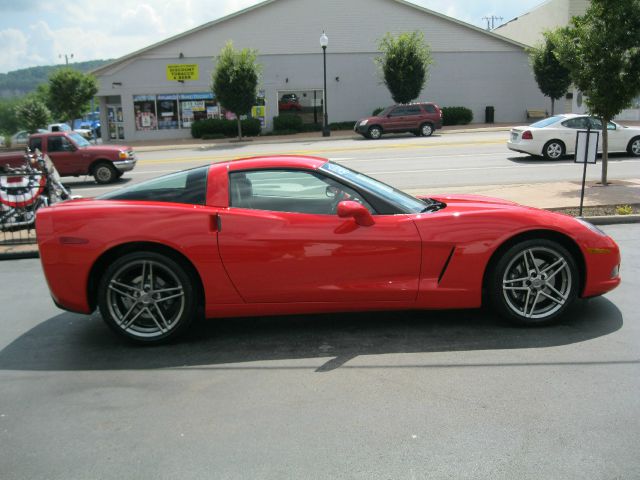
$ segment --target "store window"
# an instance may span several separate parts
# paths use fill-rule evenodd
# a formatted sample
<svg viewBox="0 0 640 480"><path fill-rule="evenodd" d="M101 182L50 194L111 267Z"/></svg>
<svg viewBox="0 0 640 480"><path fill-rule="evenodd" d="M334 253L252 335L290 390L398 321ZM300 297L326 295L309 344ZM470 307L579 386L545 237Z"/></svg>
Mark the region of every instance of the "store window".
<svg viewBox="0 0 640 480"><path fill-rule="evenodd" d="M213 93L194 93L190 94L179 94L181 124L182 128L190 128L192 122L209 118L217 118L220 113L216 102Z"/></svg>
<svg viewBox="0 0 640 480"><path fill-rule="evenodd" d="M158 129L179 129L178 104L178 94L169 94L167 95L157 95L158 121Z"/></svg>
<svg viewBox="0 0 640 480"><path fill-rule="evenodd" d="M136 130L141 131L156 130L158 126L156 112L156 99L155 95L136 95L133 97L134 103L134 110L135 114Z"/></svg>

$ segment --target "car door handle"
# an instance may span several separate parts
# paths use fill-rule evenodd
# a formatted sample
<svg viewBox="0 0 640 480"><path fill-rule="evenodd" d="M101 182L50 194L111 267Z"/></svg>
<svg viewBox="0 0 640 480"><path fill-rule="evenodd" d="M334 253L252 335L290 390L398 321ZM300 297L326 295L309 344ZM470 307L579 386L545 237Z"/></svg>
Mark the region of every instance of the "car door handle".
<svg viewBox="0 0 640 480"><path fill-rule="evenodd" d="M222 228L221 218L219 214L214 214L210 216L210 230L213 232L220 232Z"/></svg>

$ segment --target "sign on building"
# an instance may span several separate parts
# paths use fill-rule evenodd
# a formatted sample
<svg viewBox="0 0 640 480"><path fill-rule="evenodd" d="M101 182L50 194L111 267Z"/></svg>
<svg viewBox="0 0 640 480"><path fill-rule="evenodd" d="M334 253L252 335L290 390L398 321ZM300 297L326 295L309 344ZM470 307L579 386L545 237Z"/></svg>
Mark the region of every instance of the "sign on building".
<svg viewBox="0 0 640 480"><path fill-rule="evenodd" d="M190 81L199 80L199 64L168 64L166 70L167 80L172 81Z"/></svg>

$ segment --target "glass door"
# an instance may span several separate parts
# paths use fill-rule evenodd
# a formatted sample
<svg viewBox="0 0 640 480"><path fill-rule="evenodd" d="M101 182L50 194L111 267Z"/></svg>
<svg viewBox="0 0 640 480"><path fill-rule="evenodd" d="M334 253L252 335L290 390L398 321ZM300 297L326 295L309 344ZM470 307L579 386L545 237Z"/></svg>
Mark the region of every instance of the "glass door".
<svg viewBox="0 0 640 480"><path fill-rule="evenodd" d="M107 105L108 126L108 130L109 140L124 140L125 135L124 134L123 111L121 105Z"/></svg>

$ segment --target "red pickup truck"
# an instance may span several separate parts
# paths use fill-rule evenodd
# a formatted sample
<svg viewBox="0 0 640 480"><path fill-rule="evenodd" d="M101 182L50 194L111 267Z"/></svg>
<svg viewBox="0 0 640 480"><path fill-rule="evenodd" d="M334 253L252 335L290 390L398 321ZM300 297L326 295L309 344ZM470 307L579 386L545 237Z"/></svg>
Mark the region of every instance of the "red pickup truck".
<svg viewBox="0 0 640 480"><path fill-rule="evenodd" d="M131 147L116 145L92 145L78 133L72 132L56 132L33 134L29 137L28 145L31 150L39 149L43 153L49 156L61 176L71 176L92 175L98 184L103 184L113 182L120 178L124 172L132 170L135 166L137 160L134 152ZM10 152L0 156L0 165L7 165L13 167L18 167L24 164L24 155L20 152Z"/></svg>

